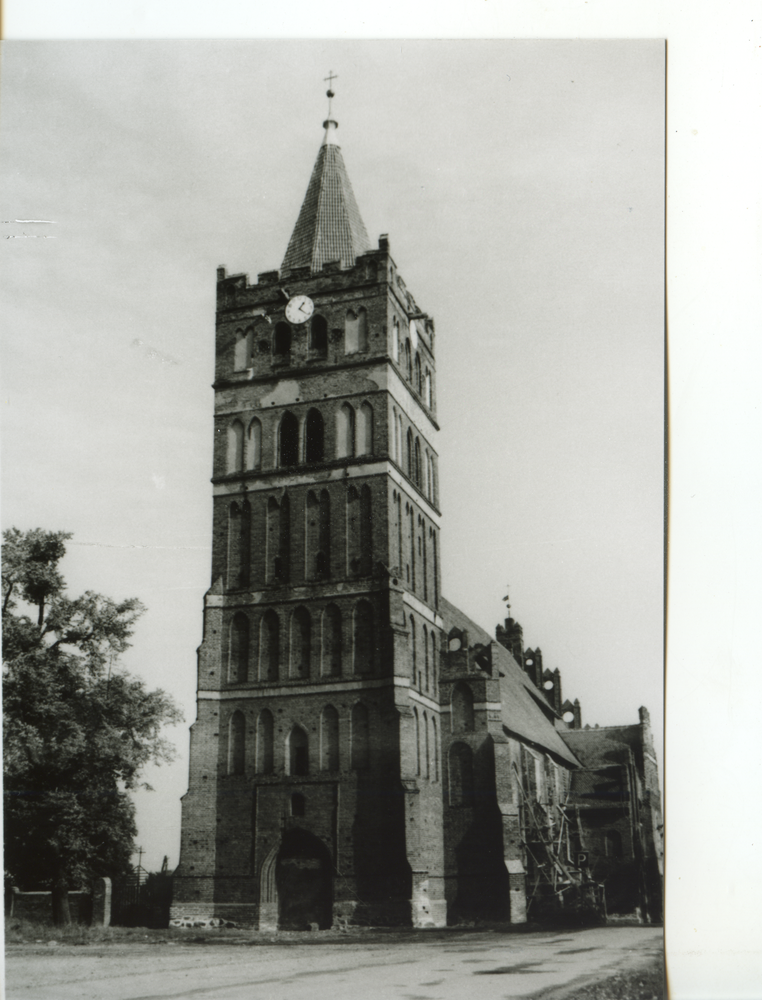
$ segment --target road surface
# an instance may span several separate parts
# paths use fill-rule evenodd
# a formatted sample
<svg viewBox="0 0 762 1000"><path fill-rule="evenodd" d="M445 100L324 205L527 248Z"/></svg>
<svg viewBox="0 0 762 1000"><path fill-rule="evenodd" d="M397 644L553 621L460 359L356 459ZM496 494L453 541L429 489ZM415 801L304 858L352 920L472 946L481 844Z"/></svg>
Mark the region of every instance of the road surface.
<svg viewBox="0 0 762 1000"><path fill-rule="evenodd" d="M385 936L374 933L350 936L344 941L321 939L320 933L297 935L270 943L254 943L244 938L194 944L194 932L167 940L148 935L143 942L83 946L32 944L9 945L6 956L6 987L8 1000L228 1000L292 1000L296 997L324 1000L496 1000L536 997L566 987L606 978L615 973L646 966L663 955L661 929L645 927L606 927L572 931L512 934L484 931L414 932Z"/></svg>

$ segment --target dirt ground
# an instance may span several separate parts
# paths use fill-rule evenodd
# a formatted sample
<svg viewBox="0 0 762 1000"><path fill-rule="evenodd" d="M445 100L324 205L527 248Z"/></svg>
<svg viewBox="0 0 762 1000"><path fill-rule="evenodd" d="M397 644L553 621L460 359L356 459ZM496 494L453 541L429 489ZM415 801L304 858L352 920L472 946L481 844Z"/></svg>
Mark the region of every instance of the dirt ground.
<svg viewBox="0 0 762 1000"><path fill-rule="evenodd" d="M405 1000L577 1000L662 1000L663 945L661 928L605 927L573 931L509 933L493 930L456 930L405 932L326 932L265 935L242 931L150 931L138 928L125 933L104 932L101 942L80 944L48 935L8 942L6 956L7 1000L182 1000L286 1000L308 994L312 1000L388 1000L401 997Z"/></svg>

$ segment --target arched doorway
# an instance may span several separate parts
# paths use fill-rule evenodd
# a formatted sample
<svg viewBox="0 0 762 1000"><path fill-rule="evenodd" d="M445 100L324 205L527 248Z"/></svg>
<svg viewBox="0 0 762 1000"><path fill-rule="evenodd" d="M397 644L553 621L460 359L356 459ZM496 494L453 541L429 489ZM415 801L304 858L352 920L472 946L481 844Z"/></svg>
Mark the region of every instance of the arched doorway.
<svg viewBox="0 0 762 1000"><path fill-rule="evenodd" d="M294 829L284 832L275 867L275 880L278 904L278 928L285 930L309 930L312 924L317 924L320 929L329 929L332 923L332 865L328 850L318 838L303 830Z"/></svg>

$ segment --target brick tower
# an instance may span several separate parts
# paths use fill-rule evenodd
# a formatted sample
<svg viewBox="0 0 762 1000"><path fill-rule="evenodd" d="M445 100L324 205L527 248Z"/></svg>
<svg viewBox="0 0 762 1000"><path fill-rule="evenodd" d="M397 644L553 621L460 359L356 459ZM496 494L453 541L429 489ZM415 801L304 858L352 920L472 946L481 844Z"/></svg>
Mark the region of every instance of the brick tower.
<svg viewBox="0 0 762 1000"><path fill-rule="evenodd" d="M441 642L435 393L434 322L418 308L398 273L384 235L372 250L346 171L329 108L324 138L280 271L261 273L257 282L217 269L212 585L205 598L203 640L199 650L197 719L192 728L189 788L183 800L181 860L176 873L173 917L226 918L269 929L355 923L437 925L445 924L438 665Z"/></svg>

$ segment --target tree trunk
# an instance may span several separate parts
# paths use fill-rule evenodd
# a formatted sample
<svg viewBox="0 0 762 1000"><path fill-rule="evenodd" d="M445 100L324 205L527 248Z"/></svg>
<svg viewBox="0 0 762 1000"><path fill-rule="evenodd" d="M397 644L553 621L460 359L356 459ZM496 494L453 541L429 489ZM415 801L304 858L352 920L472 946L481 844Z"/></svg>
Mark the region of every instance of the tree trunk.
<svg viewBox="0 0 762 1000"><path fill-rule="evenodd" d="M52 898L53 920L54 926L71 925L71 918L68 897L68 881L60 865L56 865L57 869L54 878L52 888Z"/></svg>

